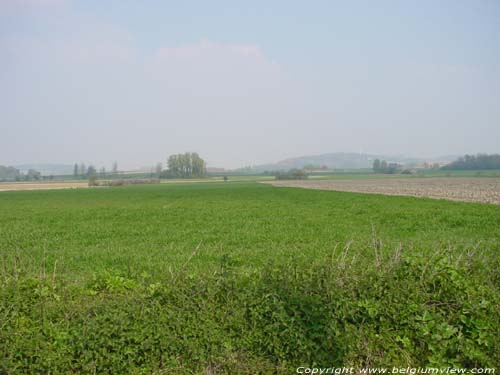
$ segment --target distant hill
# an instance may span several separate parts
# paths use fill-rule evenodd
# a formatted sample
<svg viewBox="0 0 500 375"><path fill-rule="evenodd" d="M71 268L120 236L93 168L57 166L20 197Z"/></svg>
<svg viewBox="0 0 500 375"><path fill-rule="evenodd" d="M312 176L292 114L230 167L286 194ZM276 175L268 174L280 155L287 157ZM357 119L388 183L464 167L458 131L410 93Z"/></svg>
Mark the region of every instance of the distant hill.
<svg viewBox="0 0 500 375"><path fill-rule="evenodd" d="M377 159L385 160L389 162L398 163L407 166L414 166L421 165L425 162L432 163L446 163L455 159L455 156L449 156L437 158L416 158L403 156L366 154L358 153L327 153L327 154L304 156L282 160L276 163L259 165L253 167L252 169L259 172L264 171L287 170L294 168L302 168L308 165L319 166L325 166L329 169L362 169L371 168L373 164L373 160Z"/></svg>
<svg viewBox="0 0 500 375"><path fill-rule="evenodd" d="M26 173L29 169L33 169L39 171L43 175L47 176L52 175L66 175L73 174L73 165L59 164L23 164L13 166L22 172L22 173Z"/></svg>

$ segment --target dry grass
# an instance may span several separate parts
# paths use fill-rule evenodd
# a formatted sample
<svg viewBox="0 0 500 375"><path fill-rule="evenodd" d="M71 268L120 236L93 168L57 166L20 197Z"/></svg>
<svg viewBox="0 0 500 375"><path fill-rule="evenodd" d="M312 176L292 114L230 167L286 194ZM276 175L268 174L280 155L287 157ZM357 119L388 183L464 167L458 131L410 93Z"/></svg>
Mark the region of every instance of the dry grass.
<svg viewBox="0 0 500 375"><path fill-rule="evenodd" d="M266 182L275 186L288 187L295 187L311 189L330 190L366 193L390 195L410 196L470 202L476 202L496 204L500 204L500 178L475 178L434 178L362 179L345 180L287 181L278 181Z"/></svg>
<svg viewBox="0 0 500 375"><path fill-rule="evenodd" d="M88 187L88 182L87 181L83 182L42 182L10 183L0 183L0 192L3 191L32 190L60 189L75 188L84 188Z"/></svg>

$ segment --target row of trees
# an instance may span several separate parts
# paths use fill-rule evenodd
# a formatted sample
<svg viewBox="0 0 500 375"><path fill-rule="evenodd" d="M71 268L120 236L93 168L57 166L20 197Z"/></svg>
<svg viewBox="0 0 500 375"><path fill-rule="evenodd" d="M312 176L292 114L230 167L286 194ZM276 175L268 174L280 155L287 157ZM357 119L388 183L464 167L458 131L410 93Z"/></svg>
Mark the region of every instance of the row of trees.
<svg viewBox="0 0 500 375"><path fill-rule="evenodd" d="M105 167L100 168L99 173L94 165L89 165L88 167L83 163L79 164L75 162L73 170L73 176L76 178L88 178L92 176L96 176L99 174L100 177L106 177L108 174ZM118 166L117 162L114 162L112 168L112 174L114 175L118 174Z"/></svg>
<svg viewBox="0 0 500 375"><path fill-rule="evenodd" d="M373 163L373 170L375 173L379 173L392 174L397 173L400 169L400 165L396 163L389 163L385 160L375 159Z"/></svg>
<svg viewBox="0 0 500 375"><path fill-rule="evenodd" d="M206 175L206 164L204 160L196 153L191 153L187 152L183 154L178 154L170 155L167 161L168 166L168 170L160 172L160 176L164 178L179 178L202 177ZM160 171L161 169L161 163L157 167L157 172L159 167Z"/></svg>
<svg viewBox="0 0 500 375"><path fill-rule="evenodd" d="M466 155L451 163L441 168L441 169L446 170L478 170L485 169L483 170L494 169L500 169L500 154L479 154L475 155Z"/></svg>

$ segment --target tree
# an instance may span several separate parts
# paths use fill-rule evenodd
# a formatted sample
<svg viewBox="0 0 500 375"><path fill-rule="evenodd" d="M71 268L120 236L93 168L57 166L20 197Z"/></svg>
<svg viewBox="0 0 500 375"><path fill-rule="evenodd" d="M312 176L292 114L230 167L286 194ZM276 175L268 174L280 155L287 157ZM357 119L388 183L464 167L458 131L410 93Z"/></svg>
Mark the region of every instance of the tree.
<svg viewBox="0 0 500 375"><path fill-rule="evenodd" d="M78 176L78 164L76 163L75 162L73 172L73 176L76 177Z"/></svg>
<svg viewBox="0 0 500 375"><path fill-rule="evenodd" d="M41 174L40 172L33 169L29 169L25 177L26 180L29 181L36 180L36 181L40 180L41 176Z"/></svg>
<svg viewBox="0 0 500 375"><path fill-rule="evenodd" d="M379 159L375 159L373 163L373 170L375 173L379 173L381 170L381 161Z"/></svg>
<svg viewBox="0 0 500 375"><path fill-rule="evenodd" d="M86 175L88 177L92 176L96 176L97 175L97 171L95 167L91 165L90 165L87 170Z"/></svg>
<svg viewBox="0 0 500 375"><path fill-rule="evenodd" d="M180 161L182 173L182 177L186 178L191 177L192 177L192 168L191 157L190 153L185 153L180 155Z"/></svg>
<svg viewBox="0 0 500 375"><path fill-rule="evenodd" d="M117 161L114 161L112 167L112 172L114 175L118 174L118 165Z"/></svg>
<svg viewBox="0 0 500 375"><path fill-rule="evenodd" d="M105 178L106 176L106 171L105 167L102 167L100 170L99 174L101 178Z"/></svg>
<svg viewBox="0 0 500 375"><path fill-rule="evenodd" d="M204 160L196 153L192 153L191 156L191 161L192 175L197 176L204 176L206 173L206 166Z"/></svg>
<svg viewBox="0 0 500 375"><path fill-rule="evenodd" d="M155 168L155 171L158 176L160 176L163 168L163 166L161 162L157 163L157 164Z"/></svg>
<svg viewBox="0 0 500 375"><path fill-rule="evenodd" d="M383 171L387 170L388 165L386 160L382 160L380 166L381 172L385 172Z"/></svg>
<svg viewBox="0 0 500 375"><path fill-rule="evenodd" d="M167 161L168 169L168 171L172 177L180 177L179 157L179 155L170 155Z"/></svg>
<svg viewBox="0 0 500 375"><path fill-rule="evenodd" d="M87 171L86 167L84 163L81 163L80 166L79 171L79 175L82 176L86 176L87 172Z"/></svg>

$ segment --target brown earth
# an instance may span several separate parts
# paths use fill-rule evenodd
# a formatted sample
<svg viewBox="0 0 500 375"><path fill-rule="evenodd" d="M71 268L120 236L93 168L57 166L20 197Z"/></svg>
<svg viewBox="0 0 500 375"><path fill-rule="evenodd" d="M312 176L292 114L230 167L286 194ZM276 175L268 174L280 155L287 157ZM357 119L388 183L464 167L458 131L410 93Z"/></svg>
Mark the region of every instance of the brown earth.
<svg viewBox="0 0 500 375"><path fill-rule="evenodd" d="M266 182L275 186L327 190L390 195L423 197L458 201L500 204L500 178L453 178L402 178L380 179L357 179L335 180L309 180L277 181Z"/></svg>
<svg viewBox="0 0 500 375"><path fill-rule="evenodd" d="M0 191L30 190L37 190L56 189L79 188L88 188L88 182L52 182L34 183L28 182L26 183L0 183Z"/></svg>

